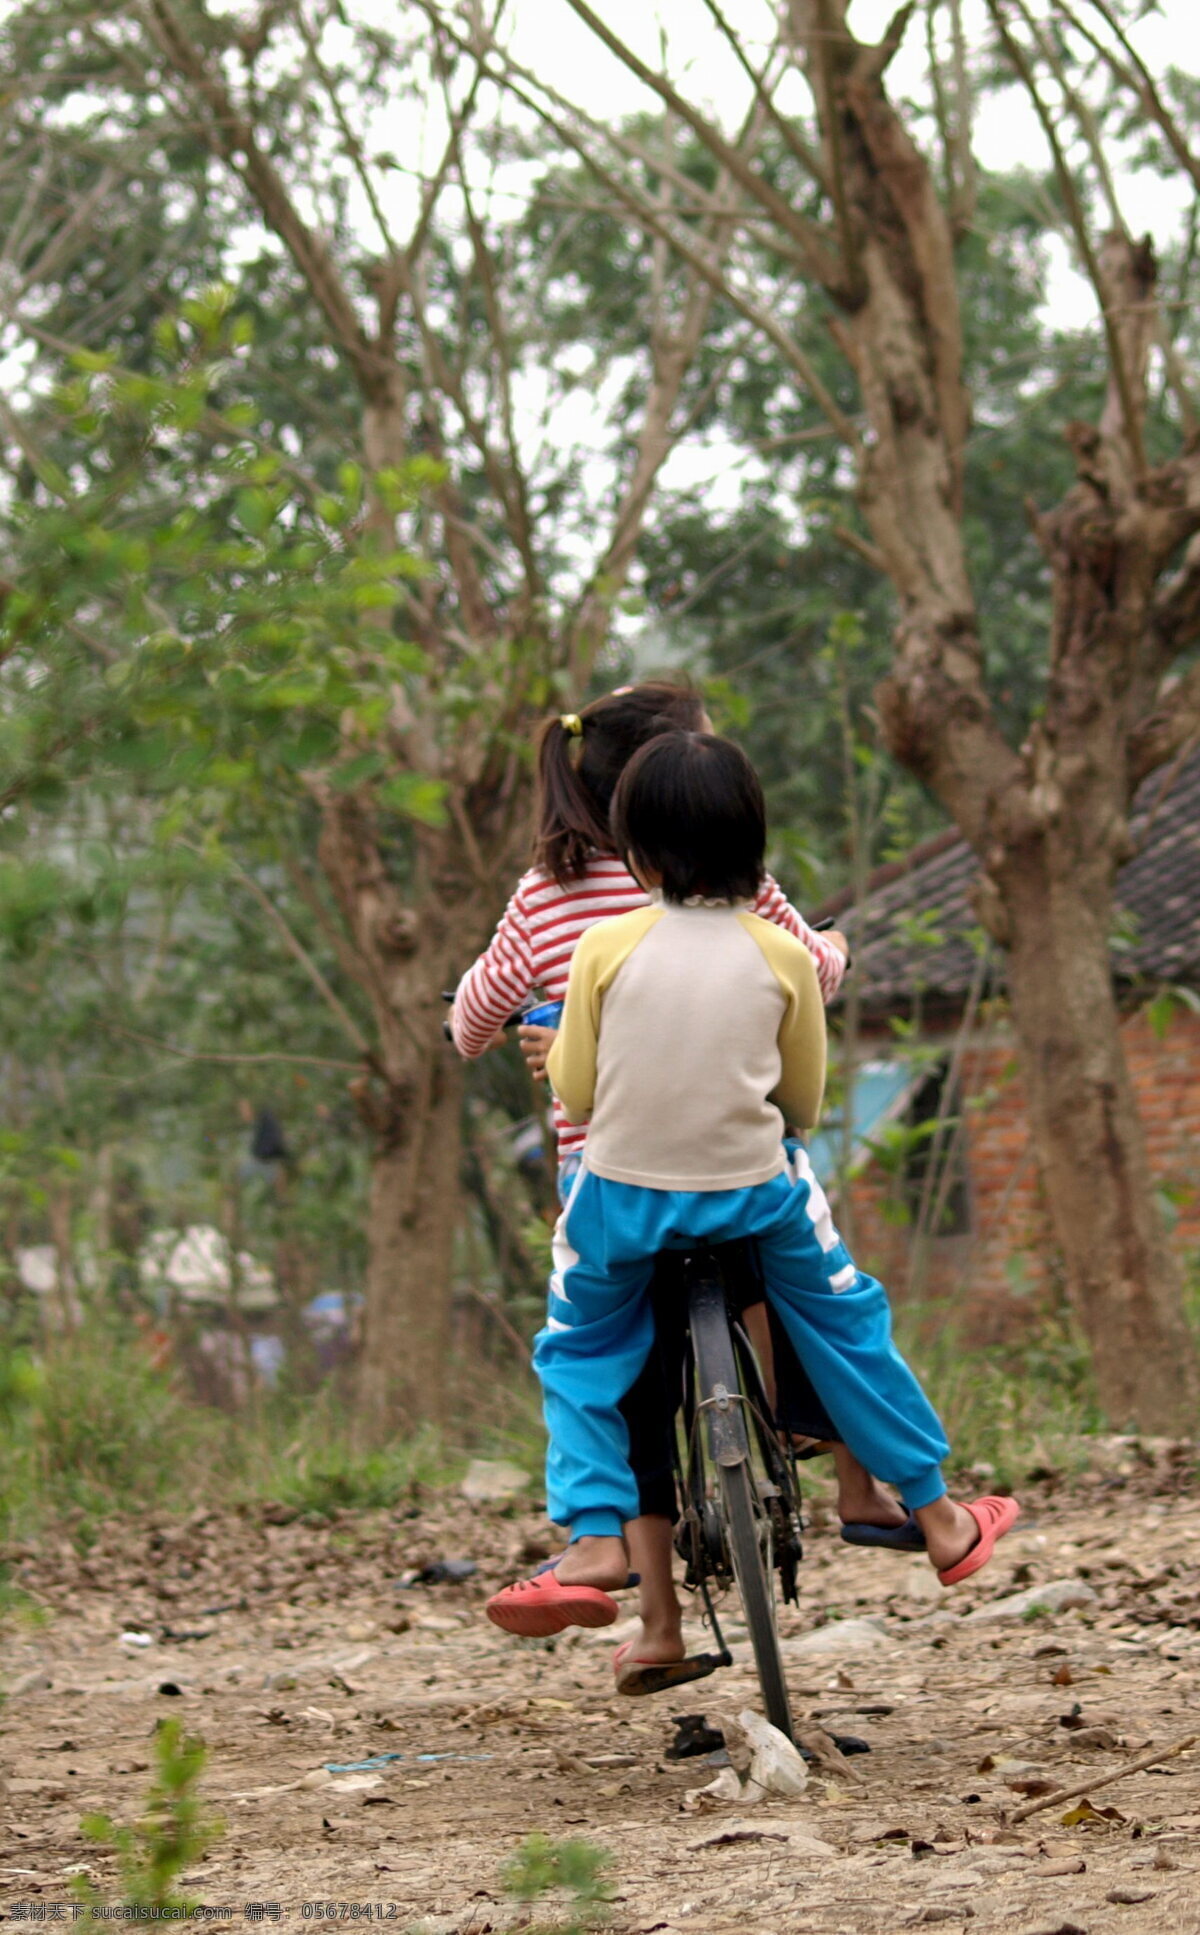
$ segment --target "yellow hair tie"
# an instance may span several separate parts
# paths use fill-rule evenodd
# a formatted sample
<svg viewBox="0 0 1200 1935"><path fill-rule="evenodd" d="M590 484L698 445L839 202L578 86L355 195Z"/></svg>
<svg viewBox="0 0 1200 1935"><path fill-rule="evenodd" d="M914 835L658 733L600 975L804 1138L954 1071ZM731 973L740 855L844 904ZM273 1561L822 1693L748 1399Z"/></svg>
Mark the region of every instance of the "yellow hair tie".
<svg viewBox="0 0 1200 1935"><path fill-rule="evenodd" d="M560 724L568 736L581 737L583 730L582 720L578 714L572 713L566 713L560 716Z"/></svg>

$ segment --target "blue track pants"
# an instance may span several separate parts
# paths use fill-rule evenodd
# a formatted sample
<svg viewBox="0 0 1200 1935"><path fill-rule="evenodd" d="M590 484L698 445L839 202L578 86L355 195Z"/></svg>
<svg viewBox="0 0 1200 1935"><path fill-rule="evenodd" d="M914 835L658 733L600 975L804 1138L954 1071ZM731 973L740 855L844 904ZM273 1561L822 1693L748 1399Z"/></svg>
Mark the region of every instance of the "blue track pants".
<svg viewBox="0 0 1200 1935"><path fill-rule="evenodd" d="M756 1238L766 1289L839 1435L868 1470L899 1489L910 1509L931 1503L945 1491L939 1467L949 1448L937 1417L892 1341L887 1294L876 1280L857 1269L834 1227L827 1201L801 1145L787 1145L787 1170L769 1181L749 1188L712 1192L660 1191L592 1176L584 1158L555 1231L547 1324L535 1341L534 1364L541 1382L548 1435L547 1492L549 1516L578 1536L618 1533L639 1508L620 1403L644 1365L654 1338L648 1289L659 1250Z"/></svg>

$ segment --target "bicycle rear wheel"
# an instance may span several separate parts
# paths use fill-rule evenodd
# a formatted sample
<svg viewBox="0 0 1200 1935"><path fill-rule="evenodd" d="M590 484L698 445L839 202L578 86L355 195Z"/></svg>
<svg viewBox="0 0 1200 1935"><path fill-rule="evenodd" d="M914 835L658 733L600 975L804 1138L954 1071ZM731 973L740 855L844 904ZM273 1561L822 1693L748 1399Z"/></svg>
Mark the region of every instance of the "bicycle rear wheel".
<svg viewBox="0 0 1200 1935"><path fill-rule="evenodd" d="M792 1724L775 1617L773 1536L770 1518L760 1497L751 1454L753 1434L748 1427L723 1284L714 1274L692 1282L688 1304L698 1400L705 1408L705 1437L716 1486L724 1543L742 1604L768 1720L791 1740Z"/></svg>
<svg viewBox="0 0 1200 1935"><path fill-rule="evenodd" d="M776 1624L770 1524L761 1509L756 1492L753 1472L748 1462L720 1469L721 1503L734 1574L743 1607L763 1698L766 1718L790 1740L792 1736L792 1722Z"/></svg>

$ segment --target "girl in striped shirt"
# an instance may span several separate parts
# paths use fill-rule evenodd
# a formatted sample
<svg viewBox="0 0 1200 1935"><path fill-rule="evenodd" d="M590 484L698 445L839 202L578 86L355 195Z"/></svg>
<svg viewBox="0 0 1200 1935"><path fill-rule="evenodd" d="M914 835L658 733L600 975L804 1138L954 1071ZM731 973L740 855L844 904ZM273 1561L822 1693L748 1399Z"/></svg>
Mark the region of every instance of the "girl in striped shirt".
<svg viewBox="0 0 1200 1935"><path fill-rule="evenodd" d="M648 905L648 896L613 849L608 816L617 781L634 753L651 739L670 731L712 731L698 693L664 682L650 682L620 690L546 724L539 744L537 825L532 866L520 879L487 950L461 978L450 1019L455 1045L466 1058L480 1057L496 1040L504 1023L537 988L548 1002L564 997L574 947L590 926ZM617 1656L618 1685L637 1693L640 1668L680 1663L676 1685L689 1677L683 1654L681 1610L672 1577L673 1478L670 1463L669 1400L653 1362L630 1394L625 1410L643 1512L626 1529L632 1564L641 1575L642 1636ZM909 1525L904 1510L840 1443L834 1446L840 1517L852 1531L894 1533ZM828 1003L841 984L848 950L842 935L809 928L768 873L752 910L800 940L813 956L823 999ZM561 1183L573 1175L586 1138L586 1126L570 1124L556 1099L554 1109ZM522 1048L536 1076L542 1076L553 1030L522 1027ZM793 1364L791 1377L800 1389L807 1381ZM834 1437L818 1425L812 1436Z"/></svg>

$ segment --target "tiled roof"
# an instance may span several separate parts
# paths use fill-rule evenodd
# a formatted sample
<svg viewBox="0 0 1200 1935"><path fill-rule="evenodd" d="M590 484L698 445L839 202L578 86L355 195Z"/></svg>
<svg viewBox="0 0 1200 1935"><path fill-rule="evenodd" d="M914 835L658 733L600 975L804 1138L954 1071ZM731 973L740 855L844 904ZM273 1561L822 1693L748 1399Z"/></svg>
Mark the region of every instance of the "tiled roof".
<svg viewBox="0 0 1200 1935"><path fill-rule="evenodd" d="M856 974L864 1007L877 1012L907 1006L918 982L926 1000L951 1001L965 996L978 960L969 936L979 932L979 922L967 896L978 872L978 861L966 842L951 832L936 837L898 864L877 870L862 908L853 915L829 902L826 911L837 912L854 945ZM1200 988L1200 755L1198 751L1177 769L1151 774L1135 799L1131 830L1140 850L1118 875L1116 891L1118 913L1112 959L1118 981L1171 981Z"/></svg>

